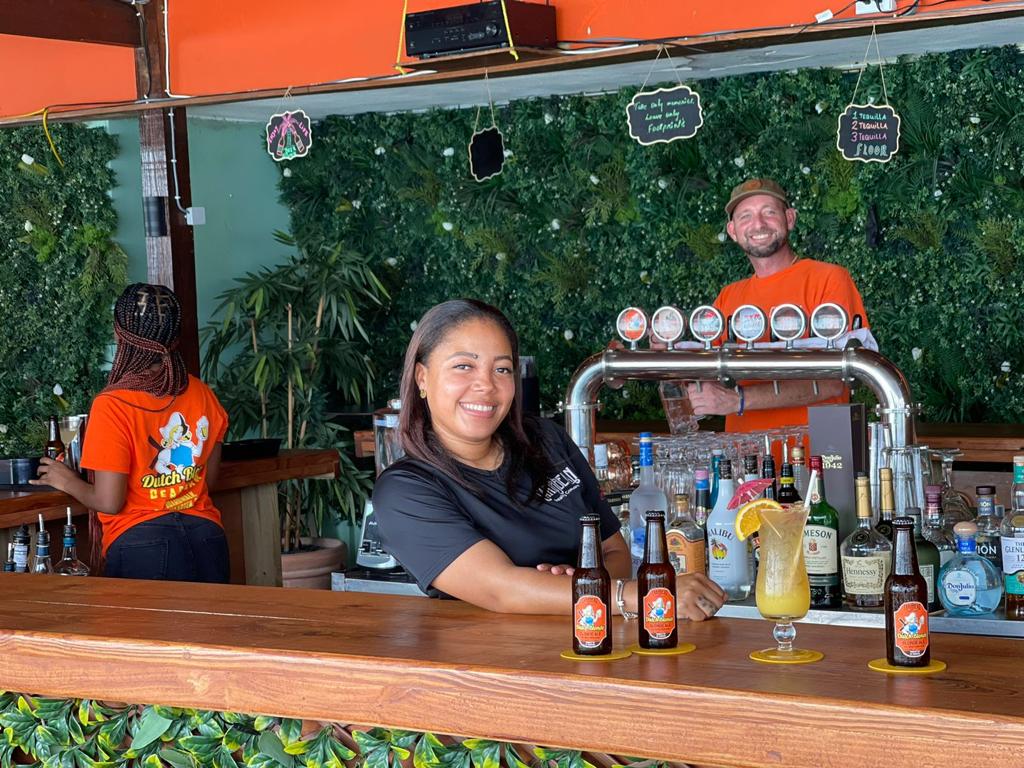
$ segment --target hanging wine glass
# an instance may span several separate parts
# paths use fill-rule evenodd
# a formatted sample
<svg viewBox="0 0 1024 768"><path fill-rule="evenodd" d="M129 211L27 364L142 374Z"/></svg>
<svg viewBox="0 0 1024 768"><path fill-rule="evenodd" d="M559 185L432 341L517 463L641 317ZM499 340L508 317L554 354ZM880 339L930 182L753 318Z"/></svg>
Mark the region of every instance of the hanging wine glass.
<svg viewBox="0 0 1024 768"><path fill-rule="evenodd" d="M945 524L950 528L958 522L974 520L974 515L971 510L970 505L961 493L956 490L953 475L953 463L963 452L959 449L932 449L932 454L940 459L942 469L941 502Z"/></svg>

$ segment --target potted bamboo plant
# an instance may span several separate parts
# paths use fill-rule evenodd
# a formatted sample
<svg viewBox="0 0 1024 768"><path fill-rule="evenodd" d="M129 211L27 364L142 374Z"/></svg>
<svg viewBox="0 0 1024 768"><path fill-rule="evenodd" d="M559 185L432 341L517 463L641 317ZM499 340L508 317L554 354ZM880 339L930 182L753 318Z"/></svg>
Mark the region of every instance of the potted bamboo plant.
<svg viewBox="0 0 1024 768"><path fill-rule="evenodd" d="M374 373L363 317L387 299L387 292L370 267L367 257L339 245L297 244L293 236L277 231L274 238L296 250L284 263L246 274L221 295L212 320L203 331L205 346L203 370L230 415L230 438L280 437L285 448L336 448L340 455L340 476L333 480L294 480L280 483L282 564L287 575L293 561L318 548L334 549L337 562L344 558L344 546L324 540L325 525L341 519L356 524L372 484L370 474L354 466L347 429L331 421L329 402L356 403L372 401Z"/></svg>

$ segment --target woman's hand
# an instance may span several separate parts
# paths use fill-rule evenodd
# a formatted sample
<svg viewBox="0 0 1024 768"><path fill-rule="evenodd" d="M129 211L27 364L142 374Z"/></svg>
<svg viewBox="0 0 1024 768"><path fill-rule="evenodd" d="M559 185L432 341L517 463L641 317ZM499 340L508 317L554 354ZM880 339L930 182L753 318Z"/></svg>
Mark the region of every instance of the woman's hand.
<svg viewBox="0 0 1024 768"><path fill-rule="evenodd" d="M676 577L677 599L677 616L695 621L702 621L713 616L722 606L725 602L727 597L724 591L715 583L702 574L681 574Z"/></svg>
<svg viewBox="0 0 1024 768"><path fill-rule="evenodd" d="M81 481L76 472L65 464L50 458L42 458L37 473L38 479L29 479L29 485L47 485L57 490L68 493L74 485Z"/></svg>
<svg viewBox="0 0 1024 768"><path fill-rule="evenodd" d="M574 573L575 567L570 565L564 564L559 565L555 564L541 563L536 566L538 571L548 572L553 575L565 575L570 576Z"/></svg>

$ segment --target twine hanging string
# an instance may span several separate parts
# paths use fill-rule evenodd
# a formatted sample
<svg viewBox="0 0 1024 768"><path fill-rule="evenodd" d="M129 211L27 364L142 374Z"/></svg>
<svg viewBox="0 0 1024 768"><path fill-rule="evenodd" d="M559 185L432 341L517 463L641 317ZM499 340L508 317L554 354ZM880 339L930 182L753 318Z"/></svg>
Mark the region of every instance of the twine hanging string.
<svg viewBox="0 0 1024 768"><path fill-rule="evenodd" d="M884 73L884 68L877 37L875 25L873 25L864 56L864 60L858 76L851 102L856 104L856 98L863 75L869 63L868 58L872 43L875 45L876 55L881 78L884 102L885 107L889 105Z"/></svg>
<svg viewBox="0 0 1024 768"><path fill-rule="evenodd" d="M489 84L488 70L485 67L485 82L492 121L492 127L496 127L496 121L494 105L491 90ZM478 131L480 112L483 106L478 106L473 131L475 135Z"/></svg>
<svg viewBox="0 0 1024 768"><path fill-rule="evenodd" d="M669 53L668 48L665 44L660 44L655 59L653 60L648 72L639 90L642 92L646 86L658 61L663 53L671 66L672 70L676 77L680 86L684 85L671 57Z"/></svg>

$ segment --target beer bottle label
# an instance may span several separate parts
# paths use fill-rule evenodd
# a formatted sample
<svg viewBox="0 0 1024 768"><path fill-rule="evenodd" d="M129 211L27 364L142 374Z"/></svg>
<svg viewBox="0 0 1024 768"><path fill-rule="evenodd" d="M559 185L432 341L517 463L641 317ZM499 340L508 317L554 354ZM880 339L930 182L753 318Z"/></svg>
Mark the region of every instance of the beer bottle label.
<svg viewBox="0 0 1024 768"><path fill-rule="evenodd" d="M574 635L582 648L598 648L607 638L609 609L599 597L592 595L585 595L578 599L574 607Z"/></svg>
<svg viewBox="0 0 1024 768"><path fill-rule="evenodd" d="M676 608L674 599L670 589L660 587L650 589L643 598L643 623L644 629L652 639L661 640L669 638L676 626Z"/></svg>
<svg viewBox="0 0 1024 768"><path fill-rule="evenodd" d="M907 658L919 658L927 652L929 645L928 622L928 615L926 607L919 602L910 601L902 604L894 611L895 645Z"/></svg>

